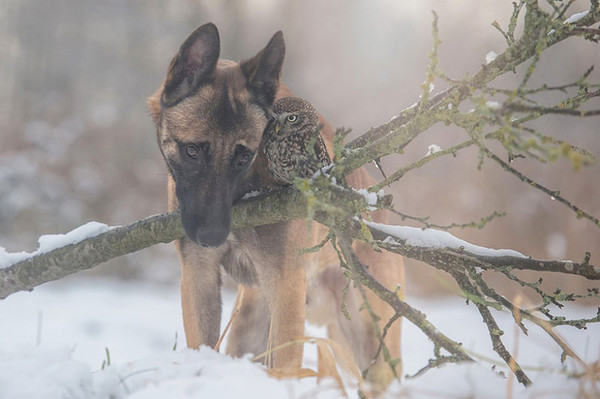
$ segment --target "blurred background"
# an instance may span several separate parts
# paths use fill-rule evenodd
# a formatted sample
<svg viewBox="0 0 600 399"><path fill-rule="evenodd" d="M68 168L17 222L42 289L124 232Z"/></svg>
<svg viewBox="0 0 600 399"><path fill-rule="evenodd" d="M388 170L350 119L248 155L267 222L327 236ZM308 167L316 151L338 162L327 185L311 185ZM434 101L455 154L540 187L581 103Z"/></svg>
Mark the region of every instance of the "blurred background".
<svg viewBox="0 0 600 399"><path fill-rule="evenodd" d="M383 123L419 99L432 44L431 30L432 10L437 11L442 42L438 66L454 79L477 72L489 51L501 53L505 47L504 37L490 25L495 19L505 28L512 11L511 1L475 0L461 2L376 0L368 2L255 0L247 1L219 0L204 1L150 0L128 1L58 0L42 2L31 0L0 0L0 245L10 251L35 250L38 235L66 232L90 220L119 226L166 210L166 170L157 147L153 127L144 103L164 78L169 62L187 36L202 23L215 22L221 34L221 57L236 60L249 58L261 49L278 29L284 32L287 51L282 78L296 93L312 102L333 126L351 127L355 135ZM477 151L467 150L454 159L440 159L410 173L386 192L394 195L396 209L409 215L430 216L432 222L443 224L475 221L496 211L507 212L506 217L492 222L483 230L454 230L453 234L479 245L514 249L538 258L583 260L585 250L592 252L592 263L600 264L600 229L587 220L579 220L564 206L525 185L487 160L478 171ZM566 160L547 165L519 159L513 165L597 217L600 213L600 167L596 164L576 172ZM530 84L565 84L577 80L592 64L600 64L598 44L570 39L544 53ZM108 262L89 273L170 284L178 282L179 269L172 245L161 245ZM545 117L531 126L600 155L600 124L598 118ZM430 143L445 148L466 138L465 132L438 124L418 138L403 153L382 161L387 173L424 156ZM453 290L428 266L408 261L409 294L429 295ZM515 87L523 73L519 71L496 80L494 87ZM571 13L582 11L590 3L576 0ZM561 285L579 286L581 282L574 279ZM600 70L592 73L591 80L600 80ZM435 92L447 87L441 82L436 82ZM379 172L369 166L371 173L380 180Z"/></svg>

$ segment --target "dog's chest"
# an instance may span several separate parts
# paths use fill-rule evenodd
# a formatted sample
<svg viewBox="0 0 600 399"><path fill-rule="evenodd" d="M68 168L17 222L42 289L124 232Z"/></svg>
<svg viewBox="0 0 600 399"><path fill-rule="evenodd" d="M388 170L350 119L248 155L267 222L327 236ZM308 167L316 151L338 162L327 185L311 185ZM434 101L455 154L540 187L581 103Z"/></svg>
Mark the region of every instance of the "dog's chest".
<svg viewBox="0 0 600 399"><path fill-rule="evenodd" d="M285 258L287 250L289 222L282 222L273 224L234 230L229 236L227 242L227 249L221 262L226 272L237 282L249 286L259 284L259 277L281 275L281 269L285 264Z"/></svg>
<svg viewBox="0 0 600 399"><path fill-rule="evenodd" d="M240 240L235 234L231 234L227 241L228 249L223 258L222 263L223 267L228 274L238 283L250 286L256 285L258 281L256 266L254 260L257 256L257 247L251 242L254 240Z"/></svg>

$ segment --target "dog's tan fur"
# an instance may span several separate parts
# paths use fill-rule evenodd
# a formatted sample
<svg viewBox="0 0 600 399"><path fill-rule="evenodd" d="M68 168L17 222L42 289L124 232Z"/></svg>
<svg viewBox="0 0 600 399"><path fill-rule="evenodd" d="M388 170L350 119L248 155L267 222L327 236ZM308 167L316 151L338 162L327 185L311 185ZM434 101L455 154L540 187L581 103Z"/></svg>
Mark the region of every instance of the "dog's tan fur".
<svg viewBox="0 0 600 399"><path fill-rule="evenodd" d="M229 233L224 243L216 247L201 246L188 237L177 241L176 245L182 269L181 290L184 324L188 348L196 348L202 345L214 346L218 339L221 314L220 290L221 266L241 284L254 287L246 290L239 315L232 324L227 351L231 354L260 353L265 350L270 331L273 348L304 335L304 320L327 326L330 336L344 346L362 369L370 366L379 345L372 322L366 311L358 311L363 301L356 289L351 288L346 299L351 319L347 320L341 311L343 289L346 284L336 253L328 246L313 254L300 255L299 250L319 243L327 233L327 228L317 223L312 224L312 234L308 234L306 222L302 220L237 230ZM177 65L185 58L204 50L200 47L188 49L193 43L188 39L172 63L166 80L147 102L157 129L158 143L171 171L168 180L169 210L181 207L173 170L185 161L178 143L209 143L214 166L212 173L220 176L230 159L235 159L234 150L242 146L256 154L247 176L253 176L253 185L260 187L274 184L265 169L265 161L259 147L266 123L265 104L257 104L257 93L263 86L253 83L264 75L278 43L276 34L267 47L242 65L219 59L208 81L190 90L191 77L180 86L171 83L181 77L177 73L189 74L188 70ZM355 244L356 252L375 277L392 288L403 283L403 268L401 259L386 253L377 253L365 244ZM291 345L273 353L273 367L299 368L302 361L302 345ZM378 386L386 386L393 376L380 354L367 377ZM385 340L392 357L400 358L400 324L398 320L389 331ZM394 313L390 307L369 293L371 306L381 318L380 330ZM221 102L232 109L228 112L243 114L240 122L223 127L218 120ZM348 182L354 187L368 187L374 181L361 169L348 176ZM333 131L323 119L322 135L330 152L332 147ZM276 76L277 97L293 95L287 88L279 84ZM373 216L377 221L387 222L386 214L377 211ZM198 195L211 197L207 187L198 187ZM214 36L213 27L205 27L199 34ZM217 182L215 188L225 184Z"/></svg>

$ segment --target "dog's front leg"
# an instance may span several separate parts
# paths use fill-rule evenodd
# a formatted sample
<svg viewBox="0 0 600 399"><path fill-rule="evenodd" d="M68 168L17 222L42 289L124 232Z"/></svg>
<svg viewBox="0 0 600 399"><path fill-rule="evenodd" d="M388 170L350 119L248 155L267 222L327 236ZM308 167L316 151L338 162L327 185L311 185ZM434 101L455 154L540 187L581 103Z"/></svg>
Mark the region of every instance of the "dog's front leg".
<svg viewBox="0 0 600 399"><path fill-rule="evenodd" d="M195 349L202 345L214 347L218 341L220 330L221 313L222 309L220 287L221 283L220 268L220 262L223 250L216 248L204 248L186 238L178 241L176 245L182 268L181 285L181 294L183 318L187 347Z"/></svg>
<svg viewBox="0 0 600 399"><path fill-rule="evenodd" d="M305 271L302 267L295 265L286 265L275 273L268 273L267 277L260 282L271 314L270 339L271 348L275 349L272 353L272 367L279 368L299 368L302 364L303 346L301 342L292 344L279 349L278 347L304 335L306 291L306 280Z"/></svg>

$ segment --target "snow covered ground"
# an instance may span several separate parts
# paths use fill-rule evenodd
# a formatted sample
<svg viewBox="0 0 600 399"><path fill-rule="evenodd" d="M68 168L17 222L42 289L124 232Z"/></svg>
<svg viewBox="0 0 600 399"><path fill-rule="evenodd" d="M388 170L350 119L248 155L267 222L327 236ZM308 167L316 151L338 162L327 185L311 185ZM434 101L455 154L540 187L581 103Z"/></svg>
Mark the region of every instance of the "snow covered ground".
<svg viewBox="0 0 600 399"><path fill-rule="evenodd" d="M185 350L177 287L155 286L98 279L69 278L64 281L47 284L29 293L17 293L0 302L0 399L23 398L220 398L255 397L278 398L336 398L341 396L333 381L317 384L314 378L298 380L278 380L268 377L262 368L246 359L233 359L206 348L196 351ZM568 374L577 370L573 363L560 364L560 349L536 327L530 326L529 338L515 331L510 315L498 313L498 320L505 332L504 339L508 348L517 352L518 359L535 384L526 390L512 380L501 377L495 372L506 369L499 362L494 373L490 360L484 360L472 365L450 365L392 385L386 393L386 397L415 398L507 398L511 389L515 398L571 398L600 393L599 382L594 387L587 379L569 379ZM498 359L491 350L485 327L473 306L465 306L461 298L428 300L408 298L410 302L424 311L442 332L463 343L474 355ZM426 364L432 353L432 347L420 331L406 321L403 338L405 374L413 374ZM600 360L600 327L594 326L584 331L561 327L558 331L587 363ZM314 347L306 346L305 367L316 368L316 353ZM589 317L595 314L595 308L575 308L572 314ZM224 299L226 308L231 308L234 298L233 293L225 292ZM310 327L307 335L322 335L322 329ZM349 383L349 396L355 397L351 387Z"/></svg>

